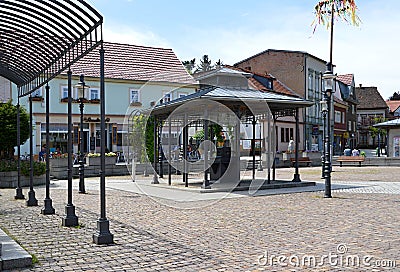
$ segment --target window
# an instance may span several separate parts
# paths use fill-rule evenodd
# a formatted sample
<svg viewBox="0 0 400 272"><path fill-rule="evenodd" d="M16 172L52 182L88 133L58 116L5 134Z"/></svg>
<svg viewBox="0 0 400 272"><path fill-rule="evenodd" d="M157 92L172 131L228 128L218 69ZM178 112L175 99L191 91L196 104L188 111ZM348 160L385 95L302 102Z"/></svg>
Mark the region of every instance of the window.
<svg viewBox="0 0 400 272"><path fill-rule="evenodd" d="M42 92L42 88L40 88L38 89L32 93L32 97L42 97L43 96Z"/></svg>
<svg viewBox="0 0 400 272"><path fill-rule="evenodd" d="M65 99L68 98L68 86L66 85L62 85L61 88L61 99ZM76 99L80 98L78 96L79 91L78 93L78 88L76 87L72 89L72 99Z"/></svg>
<svg viewBox="0 0 400 272"><path fill-rule="evenodd" d="M348 121L348 131L352 131L352 122L350 121Z"/></svg>
<svg viewBox="0 0 400 272"><path fill-rule="evenodd" d="M335 123L341 123L342 122L342 118L341 113L340 111L335 111Z"/></svg>
<svg viewBox="0 0 400 272"><path fill-rule="evenodd" d="M309 71L308 78L308 89L314 89L313 86L313 73L310 69Z"/></svg>
<svg viewBox="0 0 400 272"><path fill-rule="evenodd" d="M181 98L187 95L187 93L183 93L181 92L179 93L178 94L178 98Z"/></svg>
<svg viewBox="0 0 400 272"><path fill-rule="evenodd" d="M171 100L171 93L169 92L163 92L163 103L170 102Z"/></svg>
<svg viewBox="0 0 400 272"><path fill-rule="evenodd" d="M96 100L100 99L99 92L99 90L97 89L90 89L90 100L95 100L96 98Z"/></svg>
<svg viewBox="0 0 400 272"><path fill-rule="evenodd" d="M66 86L61 86L61 99L68 98L68 87Z"/></svg>
<svg viewBox="0 0 400 272"><path fill-rule="evenodd" d="M291 140L289 139L293 139L293 128L281 128L281 142L287 142L287 143Z"/></svg>
<svg viewBox="0 0 400 272"><path fill-rule="evenodd" d="M318 93L320 88L319 89L320 85L320 77L317 73L316 75L315 80L315 87L316 93Z"/></svg>
<svg viewBox="0 0 400 272"><path fill-rule="evenodd" d="M130 89L130 103L140 103L140 91L136 89Z"/></svg>

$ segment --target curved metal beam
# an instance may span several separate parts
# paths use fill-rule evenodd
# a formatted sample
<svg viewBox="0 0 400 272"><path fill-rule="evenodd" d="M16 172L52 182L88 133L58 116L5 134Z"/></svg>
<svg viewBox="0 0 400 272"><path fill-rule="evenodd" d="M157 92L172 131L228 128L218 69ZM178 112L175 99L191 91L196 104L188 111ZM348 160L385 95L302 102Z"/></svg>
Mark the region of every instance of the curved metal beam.
<svg viewBox="0 0 400 272"><path fill-rule="evenodd" d="M0 75L16 83L20 90L19 95L23 96L32 92L43 85L98 46L102 41L102 29L103 17L90 5L83 0L0 0Z"/></svg>

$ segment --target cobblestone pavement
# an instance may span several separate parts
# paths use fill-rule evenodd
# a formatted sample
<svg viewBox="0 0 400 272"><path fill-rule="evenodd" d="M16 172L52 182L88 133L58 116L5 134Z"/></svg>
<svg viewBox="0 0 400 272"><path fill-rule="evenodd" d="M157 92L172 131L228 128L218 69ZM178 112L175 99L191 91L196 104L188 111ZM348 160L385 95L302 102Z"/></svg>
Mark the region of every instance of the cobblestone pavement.
<svg viewBox="0 0 400 272"><path fill-rule="evenodd" d="M66 228L61 226L67 196L64 188L53 187L50 194L57 214L44 216L40 214L41 207L26 207L24 201L13 200L15 190L0 189L0 227L4 229L38 259L39 263L22 271L400 271L400 201L397 194L363 194L346 191L334 191L333 199L323 199L321 192L311 192L254 197L226 198L206 206L199 201L199 208L189 209L172 208L144 195L118 190L107 189L107 215L110 222L110 230L114 234L115 245L97 246L91 242L99 212L98 190L88 190L88 194L82 195L74 191L74 204L82 227L76 228ZM400 176L400 168L334 168L333 183L363 183L384 184ZM318 168L301 168L302 180L320 180ZM293 169L278 169L277 175L280 179L292 175ZM41 206L44 198L44 188L37 188L36 193Z"/></svg>

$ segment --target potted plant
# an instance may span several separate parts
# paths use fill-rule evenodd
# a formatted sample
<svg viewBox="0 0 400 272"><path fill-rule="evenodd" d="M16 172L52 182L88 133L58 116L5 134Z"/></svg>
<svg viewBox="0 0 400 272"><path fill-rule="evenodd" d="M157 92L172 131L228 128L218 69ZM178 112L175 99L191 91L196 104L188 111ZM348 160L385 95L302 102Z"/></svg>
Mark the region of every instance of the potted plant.
<svg viewBox="0 0 400 272"><path fill-rule="evenodd" d="M14 188L18 185L16 184L18 175L17 168L17 161L13 160L0 160L0 188ZM46 164L41 162L36 162L36 160L33 164L33 171L34 179L33 181L34 185L40 185L45 183L44 175L46 171ZM30 161L21 161L21 178L20 183L21 181L21 186L28 186L30 182L29 176L30 176Z"/></svg>
<svg viewBox="0 0 400 272"><path fill-rule="evenodd" d="M100 99L91 99L89 102L93 104L100 104Z"/></svg>

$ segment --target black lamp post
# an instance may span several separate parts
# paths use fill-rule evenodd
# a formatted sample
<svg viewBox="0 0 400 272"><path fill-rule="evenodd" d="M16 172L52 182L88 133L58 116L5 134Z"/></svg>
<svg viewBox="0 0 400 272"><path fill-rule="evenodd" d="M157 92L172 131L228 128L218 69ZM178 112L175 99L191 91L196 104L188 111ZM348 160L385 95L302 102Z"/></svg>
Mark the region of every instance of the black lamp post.
<svg viewBox="0 0 400 272"><path fill-rule="evenodd" d="M324 87L323 93L324 95L324 99L321 103L321 110L323 115L324 123L325 144L324 149L323 176L325 180L325 193L324 198L332 198L331 191L331 119L330 115L331 109L331 98L334 91L334 83L335 75L331 72L333 71L329 70L324 73L323 77ZM332 66L328 64L328 70Z"/></svg>
<svg viewBox="0 0 400 272"><path fill-rule="evenodd" d="M84 107L85 93L85 89L89 89L89 86L85 84L84 77L83 73L80 76L80 81L76 86L78 90L79 94L79 100L80 118L80 122L79 153L79 193L85 194L86 193L85 189L84 178L84 152L83 131L83 113Z"/></svg>

